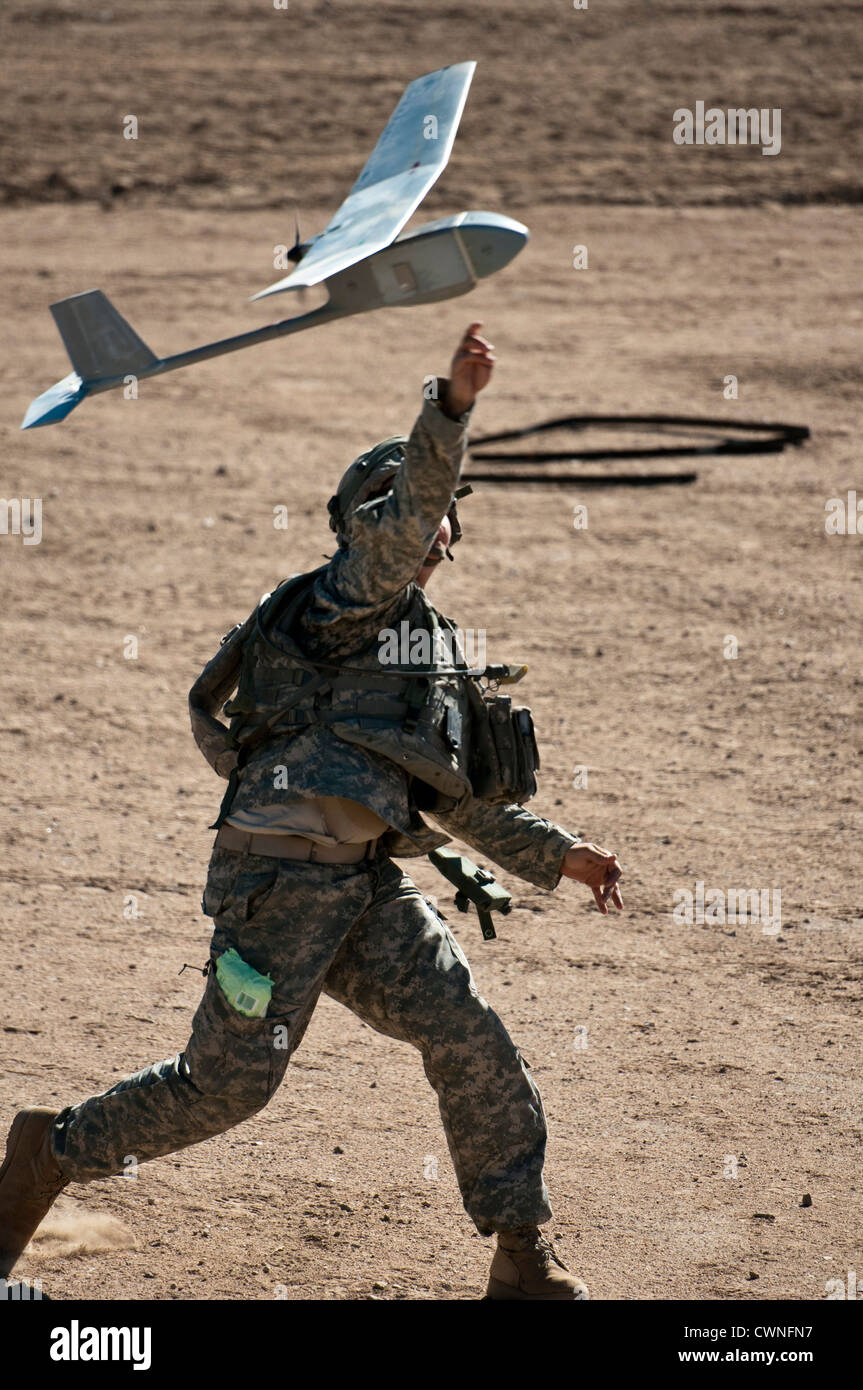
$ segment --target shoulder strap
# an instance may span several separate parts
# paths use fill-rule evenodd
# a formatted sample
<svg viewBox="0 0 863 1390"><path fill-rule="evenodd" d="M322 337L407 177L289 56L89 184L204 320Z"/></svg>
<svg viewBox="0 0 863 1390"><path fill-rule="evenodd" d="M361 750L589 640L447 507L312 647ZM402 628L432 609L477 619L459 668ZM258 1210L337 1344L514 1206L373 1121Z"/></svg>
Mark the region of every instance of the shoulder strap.
<svg viewBox="0 0 863 1390"><path fill-rule="evenodd" d="M285 631L290 629L302 602L320 575L326 570L327 566L320 566L316 570L295 576L281 583L256 610L256 633L271 646L281 648L270 636L267 630L280 621Z"/></svg>

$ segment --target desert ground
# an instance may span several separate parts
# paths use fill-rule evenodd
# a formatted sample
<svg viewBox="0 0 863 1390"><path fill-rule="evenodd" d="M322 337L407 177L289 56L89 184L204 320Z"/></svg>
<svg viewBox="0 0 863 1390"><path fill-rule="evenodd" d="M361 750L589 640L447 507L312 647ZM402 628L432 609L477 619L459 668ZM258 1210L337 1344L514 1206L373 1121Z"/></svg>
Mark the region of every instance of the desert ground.
<svg viewBox="0 0 863 1390"><path fill-rule="evenodd" d="M3 498L42 498L42 541L2 534L0 1118L4 1127L23 1104L67 1105L183 1048L199 994L210 929L199 905L222 785L189 735L187 690L226 632L284 575L316 567L333 546L325 505L343 468L369 443L412 425L426 373L444 372L463 326L481 319L499 360L474 416L481 435L571 413L680 413L808 424L812 440L784 453L680 460L699 477L691 486L584 488L565 474L651 471L654 463L570 465L556 483L481 484L459 508L465 537L429 594L462 628L486 629L490 657L530 664L519 691L538 727L543 772L532 809L620 854L626 911L603 918L577 883L543 891L500 872L515 905L488 944L428 861L403 861L438 902L538 1081L549 1120L550 1232L595 1299L816 1300L863 1263L860 1053L863 953L861 890L861 535L825 533L826 503L863 486L857 435L863 342L859 12L848 4L538 5L302 4L282 12L251 0L95 10L14 2L5 7L2 177L3 355L0 419ZM422 1060L325 997L269 1108L224 1136L110 1180L69 1188L18 1267L58 1299L467 1299L482 1295L491 1251L463 1211ZM247 297L273 280L273 245L322 229L349 187L408 79L465 57L480 62L449 167L414 222L469 207L506 211L529 224L532 239L515 263L462 300L360 317L142 384L138 400L106 393L53 428L20 433L26 403L69 370L48 303L100 286L155 352L166 354L292 313L284 298L249 306ZM675 146L670 113L696 101L783 108L782 151ZM782 923L674 920L675 893L705 888L780 891ZM139 140L122 139L126 114L139 114ZM588 247L588 269L573 269L573 246Z"/></svg>

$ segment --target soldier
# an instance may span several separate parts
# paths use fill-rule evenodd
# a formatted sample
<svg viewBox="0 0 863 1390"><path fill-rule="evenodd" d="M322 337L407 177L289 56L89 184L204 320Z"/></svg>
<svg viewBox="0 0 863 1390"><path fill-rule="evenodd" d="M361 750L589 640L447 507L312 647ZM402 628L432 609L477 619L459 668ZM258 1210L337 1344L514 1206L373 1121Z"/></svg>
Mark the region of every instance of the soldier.
<svg viewBox="0 0 863 1390"><path fill-rule="evenodd" d="M553 890L563 875L590 886L602 913L610 902L622 909L616 856L525 810L518 802L530 793L512 773L488 775L495 748L475 679L453 658L388 669L381 659L380 635L401 624L432 639L455 629L425 598L425 585L461 534L454 500L475 396L490 380L495 357L477 322L468 328L453 357L450 374L429 390L411 435L383 441L350 465L328 507L339 550L321 569L287 580L230 634L191 690L194 737L213 768L228 780L202 904L215 923L206 985L185 1051L122 1080L105 1092L59 1110L26 1108L13 1120L0 1179L0 1274L7 1274L64 1186L122 1173L127 1154L147 1161L221 1133L265 1107L279 1085L322 991L346 1005L374 1029L417 1046L434 1089L465 1208L482 1235L498 1234L486 1295L493 1299L586 1299L587 1289L569 1273L539 1228L552 1217L543 1173L546 1127L541 1095L503 1024L476 989L466 957L446 923L390 856L422 855L456 835L499 865L535 885ZM506 719L503 737L518 740L521 726ZM235 687L238 695L225 706L229 729L216 714ZM508 744L514 767L525 751ZM432 814L442 832L424 822L422 811Z"/></svg>

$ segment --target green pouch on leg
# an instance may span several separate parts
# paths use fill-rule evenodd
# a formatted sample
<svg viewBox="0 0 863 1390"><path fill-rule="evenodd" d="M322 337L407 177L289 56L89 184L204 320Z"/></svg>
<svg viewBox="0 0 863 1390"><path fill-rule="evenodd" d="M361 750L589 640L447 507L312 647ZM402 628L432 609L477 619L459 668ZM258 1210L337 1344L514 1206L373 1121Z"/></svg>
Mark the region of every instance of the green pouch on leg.
<svg viewBox="0 0 863 1390"><path fill-rule="evenodd" d="M223 994L233 1009L245 1017L260 1018L266 1014L272 994L273 984L271 977L261 974L243 960L236 950L232 948L219 956L216 963L216 975Z"/></svg>

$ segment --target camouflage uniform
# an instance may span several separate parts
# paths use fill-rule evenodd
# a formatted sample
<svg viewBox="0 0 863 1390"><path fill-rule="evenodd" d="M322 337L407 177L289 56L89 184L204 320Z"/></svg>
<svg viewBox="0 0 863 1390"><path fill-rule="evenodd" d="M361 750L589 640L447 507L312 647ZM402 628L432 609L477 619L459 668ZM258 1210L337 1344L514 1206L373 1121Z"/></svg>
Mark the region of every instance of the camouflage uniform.
<svg viewBox="0 0 863 1390"><path fill-rule="evenodd" d="M551 1213L542 1173L547 1128L539 1091L501 1021L477 991L466 958L445 922L389 856L420 855L456 835L500 866L541 887L556 887L564 854L577 838L519 806L490 805L466 795L453 810L433 812L445 834L426 825L413 802L411 780L398 767L369 751L343 742L324 726L268 742L243 769L231 809L248 809L278 802L272 769L288 767L286 800L318 795L347 796L373 809L392 827L367 859L346 864L302 862L214 848L202 907L214 920L211 962L232 946L247 964L274 981L266 1017L248 1018L230 1006L211 968L185 1051L119 1082L108 1091L60 1112L52 1136L59 1168L70 1181L85 1181L122 1172L127 1155L141 1161L164 1155L226 1130L264 1107L275 1092L323 989L380 1032L417 1046L435 1091L465 1207L483 1235L548 1221ZM383 627L393 627L423 596L413 581L452 499L466 446L467 415L452 421L435 401L426 399L386 505L375 509L319 577L301 626L316 656L368 650ZM197 739L211 764L226 777L235 760L225 726L214 715L227 693L214 678L205 690L206 733Z"/></svg>

